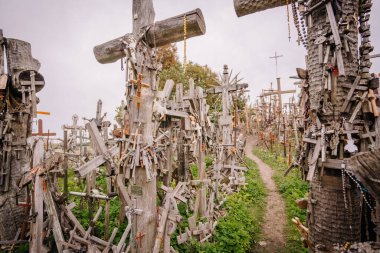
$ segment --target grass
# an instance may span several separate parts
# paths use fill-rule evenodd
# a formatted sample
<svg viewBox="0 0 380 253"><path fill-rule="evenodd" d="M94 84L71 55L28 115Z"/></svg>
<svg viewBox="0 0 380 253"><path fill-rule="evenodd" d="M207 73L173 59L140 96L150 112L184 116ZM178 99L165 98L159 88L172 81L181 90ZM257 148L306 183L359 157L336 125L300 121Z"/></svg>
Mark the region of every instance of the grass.
<svg viewBox="0 0 380 253"><path fill-rule="evenodd" d="M264 217L266 204L265 200L267 195L266 188L260 176L257 166L253 161L246 159L246 162L250 169L245 173L247 185L238 192L228 196L223 208L227 211L226 215L218 220L218 224L212 237L209 242L202 244L194 240L177 246L175 234L172 237L172 246L179 252L190 253L194 252L215 253L230 253L234 252L238 253L251 252L257 242L262 239L261 228ZM85 198L70 196L70 200L75 202L76 206L72 211L86 230L89 224L88 215L88 204ZM110 231L115 227L120 227L115 241L118 242L123 231L127 223L119 224L117 219L120 206L120 202L118 198L111 199L110 226ZM83 192L85 185L84 181L75 179L74 171L69 170L68 188L72 191ZM99 177L97 177L96 186L100 191L105 192L106 188L105 175L105 169L101 168ZM104 232L104 210L93 231L95 235L102 236ZM187 219L190 215L187 211L187 205L179 204L179 210L184 219L182 227L188 226ZM99 205L104 206L105 201L94 201L95 213ZM196 166L192 166L191 170L194 177L198 174ZM60 177L59 182L60 188L63 188L63 181ZM209 158L205 160L208 165L213 161ZM21 253L27 251L17 251Z"/></svg>
<svg viewBox="0 0 380 253"><path fill-rule="evenodd" d="M273 178L279 191L285 202L285 210L287 218L287 224L285 230L286 248L283 250L287 253L300 252L306 252L308 251L304 248L300 239L300 235L296 227L292 222L291 219L298 216L304 224L305 223L306 217L306 210L299 209L296 203L297 199L305 197L308 191L308 184L301 179L301 174L299 170L293 169L285 178L283 173L287 170L286 159L282 157L275 158L275 155L264 149L256 148L253 153L271 167L273 168L274 172Z"/></svg>
<svg viewBox="0 0 380 253"><path fill-rule="evenodd" d="M266 203L265 204L266 190L265 186L262 181L256 164L247 158L246 162L250 168L246 173L246 181L247 185L237 193L228 196L224 207L227 212L227 215L219 219L218 224L216 228L211 242L201 244L196 241L191 241L185 244L175 246L176 250L180 252L229 253L235 252L238 253L250 252L255 245L261 238L261 225L263 221ZM186 213L180 213L185 217Z"/></svg>

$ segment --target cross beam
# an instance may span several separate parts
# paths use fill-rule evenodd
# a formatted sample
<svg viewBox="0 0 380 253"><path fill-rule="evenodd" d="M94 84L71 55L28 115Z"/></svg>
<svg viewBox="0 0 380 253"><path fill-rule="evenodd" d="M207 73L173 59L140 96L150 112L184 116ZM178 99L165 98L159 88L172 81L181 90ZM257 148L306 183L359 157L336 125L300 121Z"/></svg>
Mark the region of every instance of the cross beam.
<svg viewBox="0 0 380 253"><path fill-rule="evenodd" d="M279 100L279 104L278 108L281 113L282 109L282 94L296 93L296 90L281 90L281 82L280 78L277 78L277 90L275 90L267 92L263 92L262 96L264 97L268 96L277 95L277 96Z"/></svg>
<svg viewBox="0 0 380 253"><path fill-rule="evenodd" d="M159 47L180 41L182 41L184 37L184 16L186 16L186 37L189 38L205 34L206 30L206 27L203 15L201 10L197 8L197 9L187 12L171 18L156 22L153 24L143 25L138 29L145 27L146 29L141 38L152 48ZM103 64L114 62L126 56L124 50L124 46L123 41L127 41L130 34L128 34L94 47L94 53L98 62ZM154 18L154 10L153 12L153 20ZM136 16L136 12L132 15ZM144 9L140 11L145 11Z"/></svg>
<svg viewBox="0 0 380 253"><path fill-rule="evenodd" d="M234 5L235 11L238 17L244 16L253 13L263 11L267 9L269 9L286 5L289 2L285 0L268 0L264 1L260 0L234 0Z"/></svg>
<svg viewBox="0 0 380 253"><path fill-rule="evenodd" d="M43 132L43 123L42 119L38 119L38 132L36 133L32 133L32 136L39 136L43 137L56 136L56 133L50 133L49 131L46 133Z"/></svg>

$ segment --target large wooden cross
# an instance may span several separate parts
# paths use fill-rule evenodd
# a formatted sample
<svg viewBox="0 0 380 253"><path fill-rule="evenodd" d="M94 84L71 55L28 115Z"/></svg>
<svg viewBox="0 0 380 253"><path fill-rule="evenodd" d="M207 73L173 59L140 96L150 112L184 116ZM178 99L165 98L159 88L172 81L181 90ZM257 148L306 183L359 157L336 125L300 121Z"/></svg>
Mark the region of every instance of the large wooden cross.
<svg viewBox="0 0 380 253"><path fill-rule="evenodd" d="M266 92L263 92L262 96L266 97L267 96L277 95L279 101L278 106L278 110L281 115L282 109L282 94L296 93L296 90L281 90L281 82L280 78L277 78L277 90L270 91Z"/></svg>
<svg viewBox="0 0 380 253"><path fill-rule="evenodd" d="M153 101L155 97L156 81L158 66L153 48L183 40L184 36L184 20L186 20L187 34L187 38L204 34L205 32L205 25L202 13L199 9L161 21L154 22L154 15L153 0L133 0L132 14L133 20L133 32L110 41L95 47L94 52L96 59L101 63L109 63L114 62L124 57L128 58L129 73L127 89L127 111L129 118L130 133L135 133L142 136L138 137L131 134L130 138L139 139L138 145L145 146L154 145L153 140L154 133L153 114ZM156 211L156 180L147 180L147 174L144 166L137 166L135 173L134 182L130 182L130 194L134 204L133 208L138 208L142 210L141 215L133 217L134 236L140 233L145 235L138 244L132 242L132 252L151 252L154 243L154 239L156 232L156 222L157 218ZM139 91L139 96L138 103L132 98L136 97L137 90L134 84L129 81L133 79L136 80L140 73L143 83L149 84L149 87L142 87ZM154 173L154 164L151 169Z"/></svg>
<svg viewBox="0 0 380 253"><path fill-rule="evenodd" d="M232 123L232 118L230 110L231 110L231 106L230 101L231 103L230 93L239 91L243 90L249 86L245 83L238 84L240 83L234 83L232 79L231 81L227 65L224 65L223 76L221 86L214 87L206 90L206 93L211 94L222 94L222 115L219 119L219 125L223 128L228 128ZM231 136L229 135L229 131L223 130L223 137L223 145L231 145Z"/></svg>

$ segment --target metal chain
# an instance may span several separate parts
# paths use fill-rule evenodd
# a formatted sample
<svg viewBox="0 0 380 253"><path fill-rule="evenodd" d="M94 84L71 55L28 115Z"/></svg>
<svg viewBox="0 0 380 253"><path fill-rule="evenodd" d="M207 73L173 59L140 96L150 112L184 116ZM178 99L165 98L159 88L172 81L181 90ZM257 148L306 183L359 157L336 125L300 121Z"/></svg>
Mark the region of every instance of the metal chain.
<svg viewBox="0 0 380 253"><path fill-rule="evenodd" d="M357 187L360 191L364 201L372 212L374 210L372 206L370 204L365 195L365 192L363 188L358 181L354 177L350 172L345 169L345 165L343 166L342 164L342 174L347 174L348 177L355 183L356 183Z"/></svg>

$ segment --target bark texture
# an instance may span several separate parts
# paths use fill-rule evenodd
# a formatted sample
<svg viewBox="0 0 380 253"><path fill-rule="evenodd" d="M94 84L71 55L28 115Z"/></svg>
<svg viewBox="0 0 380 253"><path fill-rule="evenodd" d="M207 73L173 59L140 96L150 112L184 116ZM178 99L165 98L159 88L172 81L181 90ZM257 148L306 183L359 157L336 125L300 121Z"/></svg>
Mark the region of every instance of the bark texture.
<svg viewBox="0 0 380 253"><path fill-rule="evenodd" d="M253 13L258 12L277 7L281 6L286 5L287 1L285 0L238 0L234 0L234 3L235 11L238 17L239 17Z"/></svg>

